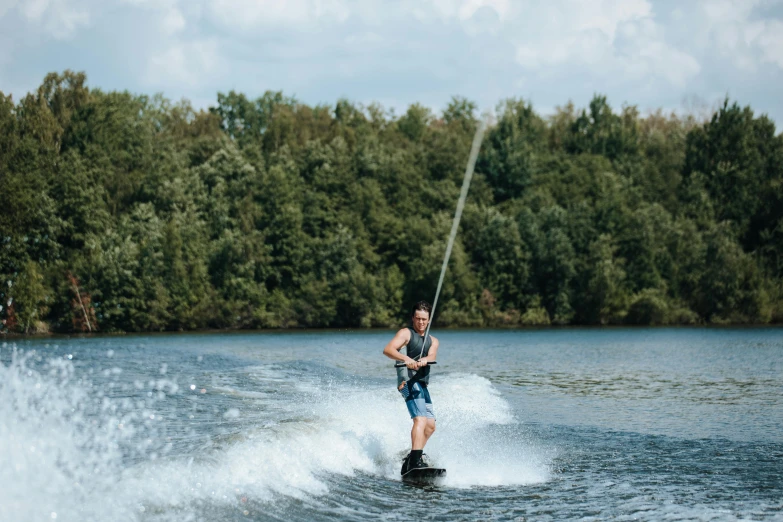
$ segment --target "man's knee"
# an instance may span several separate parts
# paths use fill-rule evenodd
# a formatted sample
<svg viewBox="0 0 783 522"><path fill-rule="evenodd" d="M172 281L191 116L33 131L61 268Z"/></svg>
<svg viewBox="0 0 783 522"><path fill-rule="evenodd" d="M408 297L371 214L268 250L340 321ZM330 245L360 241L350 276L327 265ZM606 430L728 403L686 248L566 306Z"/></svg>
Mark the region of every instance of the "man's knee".
<svg viewBox="0 0 783 522"><path fill-rule="evenodd" d="M429 420L426 425L425 428L425 432L428 436L432 434L436 430L436 426L434 421Z"/></svg>

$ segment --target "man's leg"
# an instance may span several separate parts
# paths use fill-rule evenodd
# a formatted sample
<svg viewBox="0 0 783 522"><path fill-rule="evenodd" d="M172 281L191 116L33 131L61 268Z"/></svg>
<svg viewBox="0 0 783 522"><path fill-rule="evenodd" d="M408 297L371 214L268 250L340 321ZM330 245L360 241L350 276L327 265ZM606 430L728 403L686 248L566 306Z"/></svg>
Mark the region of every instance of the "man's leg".
<svg viewBox="0 0 783 522"><path fill-rule="evenodd" d="M428 418L424 416L417 416L413 418L413 425L411 431L411 451L404 461L401 474L405 474L409 470L413 468L417 468L422 466L421 460L424 446L427 440L427 425Z"/></svg>
<svg viewBox="0 0 783 522"><path fill-rule="evenodd" d="M422 446L422 450L436 429L436 422L434 418L426 418L426 424L424 428L424 442Z"/></svg>
<svg viewBox="0 0 783 522"><path fill-rule="evenodd" d="M428 388L426 387L421 389L421 394L425 401L425 412L426 422L424 430L424 443L421 448L426 444L436 428L434 411Z"/></svg>
<svg viewBox="0 0 783 522"><path fill-rule="evenodd" d="M432 430L428 432L428 418L424 416L418 416L413 418L413 425L411 431L411 436L412 450L422 450L428 439L434 430L434 421Z"/></svg>
<svg viewBox="0 0 783 522"><path fill-rule="evenodd" d="M410 396L406 398L406 404L412 417L413 425L411 431L411 451L403 466L402 475L408 470L413 468L422 466L421 460L423 449L429 438L435 430L435 421L431 403L427 390L417 383L412 386L412 392Z"/></svg>

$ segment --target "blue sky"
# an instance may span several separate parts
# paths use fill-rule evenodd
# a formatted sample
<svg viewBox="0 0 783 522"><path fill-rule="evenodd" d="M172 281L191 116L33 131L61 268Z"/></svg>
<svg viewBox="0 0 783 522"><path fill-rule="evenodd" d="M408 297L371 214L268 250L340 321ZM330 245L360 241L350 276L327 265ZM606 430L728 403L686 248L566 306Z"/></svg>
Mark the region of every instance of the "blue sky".
<svg viewBox="0 0 783 522"><path fill-rule="evenodd" d="M235 89L255 98L266 90L282 90L308 104L331 103L342 97L365 104L376 102L399 113L416 101L440 111L453 95L466 96L487 110L508 97L525 98L543 115L572 100L579 108L586 105L594 93L606 94L615 109L626 103L638 106L642 112L656 109L705 112L726 96L773 118L781 131L783 114L783 0L398 0L0 0L0 90L18 97L38 86L47 72L69 69L87 72L90 87L162 94L172 99L188 98L198 108L215 103L217 93Z"/></svg>

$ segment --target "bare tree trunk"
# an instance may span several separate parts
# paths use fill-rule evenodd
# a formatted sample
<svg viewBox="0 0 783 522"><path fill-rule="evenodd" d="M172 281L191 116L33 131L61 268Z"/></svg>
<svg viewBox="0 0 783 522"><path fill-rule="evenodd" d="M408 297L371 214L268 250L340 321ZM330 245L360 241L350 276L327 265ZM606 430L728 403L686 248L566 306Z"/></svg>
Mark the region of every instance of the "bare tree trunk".
<svg viewBox="0 0 783 522"><path fill-rule="evenodd" d="M79 303L84 315L85 321L88 327L88 331L91 333L92 330L88 315L82 301L79 290L78 286L74 283L74 290L78 299Z"/></svg>

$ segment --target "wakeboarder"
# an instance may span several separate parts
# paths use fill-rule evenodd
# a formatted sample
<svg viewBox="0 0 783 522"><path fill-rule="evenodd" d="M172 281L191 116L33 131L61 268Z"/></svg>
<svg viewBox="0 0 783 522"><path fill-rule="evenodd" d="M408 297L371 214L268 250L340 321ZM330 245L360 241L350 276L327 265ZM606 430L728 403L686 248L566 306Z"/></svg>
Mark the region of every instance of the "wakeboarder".
<svg viewBox="0 0 783 522"><path fill-rule="evenodd" d="M436 421L433 406L428 389L430 368L429 363L435 362L440 341L426 333L431 317L432 307L427 301L420 301L412 309L412 327L400 329L383 350L384 355L396 361L401 362L405 365L397 368L397 388L404 400L413 422L411 433L411 451L404 460L401 471L401 476L413 469L429 467L422 459L424 447L436 429ZM400 350L406 346L405 356Z"/></svg>

